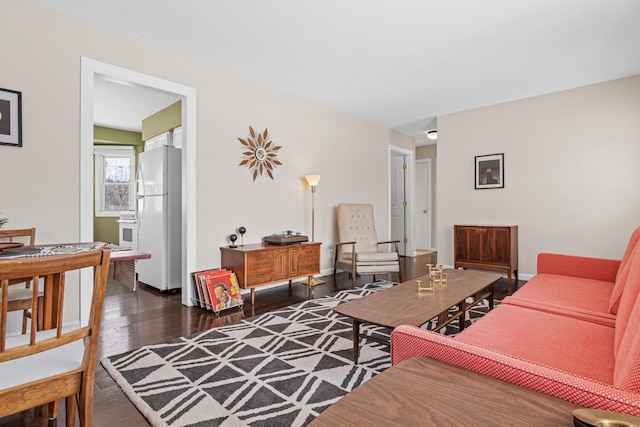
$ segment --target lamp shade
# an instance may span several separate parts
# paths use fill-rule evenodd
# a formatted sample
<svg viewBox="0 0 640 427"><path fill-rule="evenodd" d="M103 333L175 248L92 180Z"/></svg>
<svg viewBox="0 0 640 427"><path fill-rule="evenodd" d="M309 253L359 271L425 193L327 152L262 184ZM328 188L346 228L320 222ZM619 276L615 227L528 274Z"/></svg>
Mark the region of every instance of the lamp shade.
<svg viewBox="0 0 640 427"><path fill-rule="evenodd" d="M321 178L321 176L319 175L307 175L305 178L309 185L309 186L313 187L317 186Z"/></svg>
<svg viewBox="0 0 640 427"><path fill-rule="evenodd" d="M427 132L427 138L431 140L436 140L438 136L437 130L431 130Z"/></svg>

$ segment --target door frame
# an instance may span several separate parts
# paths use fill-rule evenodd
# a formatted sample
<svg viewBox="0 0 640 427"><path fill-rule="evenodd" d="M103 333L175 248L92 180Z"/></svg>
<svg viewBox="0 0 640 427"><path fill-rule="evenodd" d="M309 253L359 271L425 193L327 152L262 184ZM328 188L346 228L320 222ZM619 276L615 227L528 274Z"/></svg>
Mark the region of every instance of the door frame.
<svg viewBox="0 0 640 427"><path fill-rule="evenodd" d="M102 75L125 83L149 87L180 95L182 102L182 123L183 137L182 160L182 247L182 303L188 306L193 305L189 275L188 271L195 271L196 251L196 123L196 90L190 87L88 58L82 56L81 63L80 143L80 241L93 241L93 201L94 189L93 185L94 103L94 79L96 75ZM80 320L84 325L88 322L92 288L81 284L92 282L92 272L86 269L80 273Z"/></svg>
<svg viewBox="0 0 640 427"><path fill-rule="evenodd" d="M388 154L388 228L390 236L391 224L391 202L393 189L391 187L391 163L393 153L397 154L407 156L407 164L405 184L405 193L407 204L405 211L405 223L407 243L406 246L405 256L416 257L414 234L415 236L414 190L415 174L414 170L415 156L414 151L391 145L389 145Z"/></svg>

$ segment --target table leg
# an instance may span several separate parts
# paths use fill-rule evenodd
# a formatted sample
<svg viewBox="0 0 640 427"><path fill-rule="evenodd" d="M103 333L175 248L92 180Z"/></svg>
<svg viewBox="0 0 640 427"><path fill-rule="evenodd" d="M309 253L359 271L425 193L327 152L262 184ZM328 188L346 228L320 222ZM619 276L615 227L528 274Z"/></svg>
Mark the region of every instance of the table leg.
<svg viewBox="0 0 640 427"><path fill-rule="evenodd" d="M459 331L461 332L463 331L465 327L466 311L466 302L464 299L458 306L459 311L462 315L458 318L459 324Z"/></svg>
<svg viewBox="0 0 640 427"><path fill-rule="evenodd" d="M251 305L254 306L255 298L255 288L251 288Z"/></svg>
<svg viewBox="0 0 640 427"><path fill-rule="evenodd" d="M445 323L448 319L449 315L448 313L448 309L445 311L441 312L438 316L438 318L436 328L441 325ZM434 329L437 330L439 329Z"/></svg>
<svg viewBox="0 0 640 427"><path fill-rule="evenodd" d="M114 269L113 276L114 279L126 284L131 284L134 291L137 289L137 283L135 269L135 260L128 260L124 261L119 261L113 262L113 271Z"/></svg>
<svg viewBox="0 0 640 427"><path fill-rule="evenodd" d="M353 327L353 337L352 335L354 350L354 364L358 364L359 352L359 341L360 333L359 335L360 326L361 322L357 320L354 319L352 329Z"/></svg>
<svg viewBox="0 0 640 427"><path fill-rule="evenodd" d="M492 283L489 287L490 294L488 300L489 298L488 304L489 302L489 308L491 311L494 307L494 284Z"/></svg>

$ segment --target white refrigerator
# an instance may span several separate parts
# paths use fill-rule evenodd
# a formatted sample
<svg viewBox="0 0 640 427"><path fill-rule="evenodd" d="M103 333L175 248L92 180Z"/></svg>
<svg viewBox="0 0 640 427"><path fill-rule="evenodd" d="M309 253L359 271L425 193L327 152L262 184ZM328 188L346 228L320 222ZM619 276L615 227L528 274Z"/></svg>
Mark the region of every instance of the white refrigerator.
<svg viewBox="0 0 640 427"><path fill-rule="evenodd" d="M182 239L181 234L182 221L181 172L181 150L171 146L162 147L140 153L139 157L137 179L138 190L137 197L138 221L138 251L151 253L151 258L135 263L139 281L163 291L181 288Z"/></svg>

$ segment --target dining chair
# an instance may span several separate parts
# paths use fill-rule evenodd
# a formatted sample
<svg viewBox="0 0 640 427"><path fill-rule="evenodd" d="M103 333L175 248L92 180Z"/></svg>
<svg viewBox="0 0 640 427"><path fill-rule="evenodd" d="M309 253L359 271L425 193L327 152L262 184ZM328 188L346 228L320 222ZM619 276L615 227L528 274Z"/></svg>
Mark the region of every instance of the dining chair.
<svg viewBox="0 0 640 427"><path fill-rule="evenodd" d="M77 409L80 426L92 426L94 381L101 317L109 266L110 252L107 248L71 254L0 260L0 288L6 293L12 280L28 277L36 284L41 277L45 280L47 292L51 291L51 295L45 294L45 299L50 297L54 302L51 314L52 329L38 331L33 321L28 334L7 335L8 301L2 300L0 315L0 417L6 416L43 405L54 406L60 399L65 398L66 416L66 426L74 426ZM64 313L65 279L80 277L78 269L93 268L93 284L80 284L93 289L88 324L84 325L67 320L63 326ZM38 293L34 286L31 298L31 311L38 312Z"/></svg>
<svg viewBox="0 0 640 427"><path fill-rule="evenodd" d="M27 327L27 319L33 318L30 309L31 293L30 289L31 285L31 280L26 281L17 281L11 284L14 285L24 283L24 287L14 286L10 286L8 294L9 311L23 310L22 329L22 333L25 334ZM30 246L35 246L35 238L36 228L29 228L25 229L0 230L0 241L12 243L19 241ZM37 322L41 320L41 312L35 317ZM39 296L42 297L41 291ZM0 299L2 294L0 292Z"/></svg>
<svg viewBox="0 0 640 427"><path fill-rule="evenodd" d="M399 281L402 282L402 274L399 257L398 246L399 240L387 241L378 241L373 212L373 204L346 204L338 204L337 213L338 235L339 241L336 245L334 257L334 282L337 268L351 274L352 286L354 290L357 275L372 274L374 278L376 274L388 274L397 273Z"/></svg>

